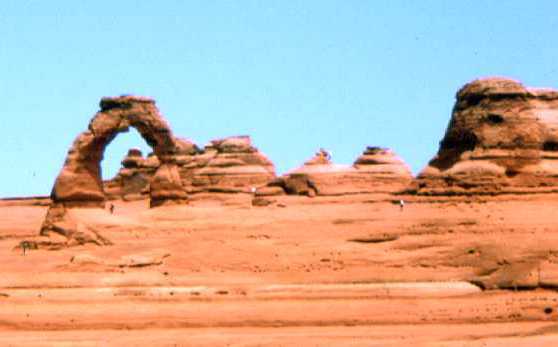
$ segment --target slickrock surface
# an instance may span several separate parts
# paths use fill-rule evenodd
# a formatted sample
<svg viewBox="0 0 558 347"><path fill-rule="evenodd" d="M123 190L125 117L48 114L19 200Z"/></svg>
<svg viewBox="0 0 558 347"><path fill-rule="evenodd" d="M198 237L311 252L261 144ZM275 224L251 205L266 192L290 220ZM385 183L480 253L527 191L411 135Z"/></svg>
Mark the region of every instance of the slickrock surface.
<svg viewBox="0 0 558 347"><path fill-rule="evenodd" d="M180 177L185 190L189 193L216 192L232 193L239 192L249 193L252 188L263 186L276 177L273 163L253 145L249 136L234 136L212 141L202 149L198 148L193 142L185 139L176 139L178 149L176 160ZM128 201L148 192L150 179L159 165L157 157L153 155L147 158L139 157L136 151L131 150L122 162L122 168L114 179L105 182L105 188L113 198L121 197Z"/></svg>
<svg viewBox="0 0 558 347"><path fill-rule="evenodd" d="M403 190L412 181L412 176L408 166L389 149L374 147L367 147L363 154L359 156L353 165L341 165L332 163L327 152L321 149L301 167L290 172L269 183L267 187L259 189L257 194L261 196L270 195L276 195L282 193L276 188L280 188L288 194L315 196L373 193L391 193Z"/></svg>
<svg viewBox="0 0 558 347"><path fill-rule="evenodd" d="M97 208L69 208L73 221L111 241L110 245L87 244L54 250L13 249L15 245L38 232L47 208L22 201L0 201L0 260L3 269L0 281L0 345L28 346L61 345L147 346L176 345L297 346L555 346L557 341L558 289L558 226L554 212L558 207L557 194L486 197L403 197L407 203L402 211L387 194L369 194L328 197L276 196L277 204L253 208L249 194L209 194L206 199L193 198L188 205L171 205L150 209L147 201L114 201L114 212Z"/></svg>
<svg viewBox="0 0 558 347"><path fill-rule="evenodd" d="M443 195L460 194L487 194L553 192L558 190L558 92L554 90L527 88L517 81L501 78L487 78L473 81L458 91L451 119L437 155L419 175L415 189L419 194Z"/></svg>

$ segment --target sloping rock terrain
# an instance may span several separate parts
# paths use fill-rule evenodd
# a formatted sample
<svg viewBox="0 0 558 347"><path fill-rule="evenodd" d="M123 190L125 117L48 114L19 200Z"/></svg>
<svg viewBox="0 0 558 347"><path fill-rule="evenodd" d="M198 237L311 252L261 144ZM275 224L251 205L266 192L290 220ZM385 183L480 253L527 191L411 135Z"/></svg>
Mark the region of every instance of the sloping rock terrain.
<svg viewBox="0 0 558 347"><path fill-rule="evenodd" d="M520 346L555 347L558 340L558 244L557 223L558 194L554 192L556 97L553 91L526 88L505 78L472 81L460 91L452 119L438 155L405 192L411 177L407 166L390 150L369 146L352 166L334 165L327 151L321 150L301 167L257 190L255 194L221 194L251 183L235 184L229 169L241 177L249 166L272 169L271 163L261 158L245 136L214 141L202 150L188 140L173 138L149 100L128 97L105 99L91 129L78 137L57 180L48 208L42 199L0 199L0 260L4 266L0 282L0 345L36 346L55 345L149 346L186 344L206 346L238 345L305 346ZM137 149L128 152L116 185L101 187L97 168L104 146L127 125L138 127L155 152L146 158ZM111 201L111 209L102 209L106 194L124 188L131 194L149 194L150 201ZM179 204L187 191L216 191L191 198L188 205ZM132 174L145 175L143 181Z"/></svg>
<svg viewBox="0 0 558 347"><path fill-rule="evenodd" d="M401 346L411 342L419 346L555 346L558 335L555 322L558 317L558 262L555 212L558 194L437 197L404 195L405 209L393 205L386 194L372 194L308 197L287 195L273 197L278 203L253 208L248 194L211 194L223 200L192 199L188 205L171 205L150 209L147 201L114 201L114 214L98 208L69 208L66 223L76 224L75 241L92 240L75 247L64 247L49 237L50 244L14 249L15 244L38 232L47 208L16 200L0 206L0 257L4 270L0 282L0 345L127 345L142 346L173 345L185 341L204 346L237 345L308 346ZM55 218L49 222L69 230ZM103 237L95 239L93 231Z"/></svg>

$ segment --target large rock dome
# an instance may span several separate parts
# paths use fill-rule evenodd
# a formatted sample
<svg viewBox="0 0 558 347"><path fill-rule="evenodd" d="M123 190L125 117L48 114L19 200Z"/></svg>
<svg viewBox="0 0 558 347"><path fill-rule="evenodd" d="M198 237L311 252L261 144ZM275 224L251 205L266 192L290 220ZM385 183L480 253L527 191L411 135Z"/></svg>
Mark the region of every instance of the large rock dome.
<svg viewBox="0 0 558 347"><path fill-rule="evenodd" d="M458 91L451 119L437 154L417 177L416 190L419 194L442 195L465 194L486 194L544 192L558 191L558 92L548 89L527 88L517 81L509 79L492 77L476 80L467 84Z"/></svg>

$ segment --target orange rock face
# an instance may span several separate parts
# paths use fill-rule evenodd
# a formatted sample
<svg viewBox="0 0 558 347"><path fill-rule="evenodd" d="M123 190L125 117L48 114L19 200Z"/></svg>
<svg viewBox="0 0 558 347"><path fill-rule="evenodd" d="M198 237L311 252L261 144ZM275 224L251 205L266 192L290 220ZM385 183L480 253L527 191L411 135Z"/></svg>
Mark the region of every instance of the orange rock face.
<svg viewBox="0 0 558 347"><path fill-rule="evenodd" d="M489 78L474 81L464 86L457 94L452 116L438 153L418 176L415 189L418 194L434 195L550 192L558 190L558 92L552 90L527 88L516 81L500 78Z"/></svg>
<svg viewBox="0 0 558 347"><path fill-rule="evenodd" d="M276 177L273 163L252 145L250 137L246 136L236 136L212 141L204 150L200 157L196 159L200 164L197 169L191 170L181 167L181 173L186 185L190 184L193 192L205 191L224 192L249 192L252 187L262 186Z"/></svg>
<svg viewBox="0 0 558 347"><path fill-rule="evenodd" d="M101 110L93 117L86 131L78 135L69 151L62 169L55 181L51 196L52 203L41 229L41 235L48 236L55 233L77 242L96 242L95 238L83 238L76 223L71 223L71 219L67 213L67 207L104 207L105 195L101 178L101 170L100 166L106 146L120 133L128 130L130 126L135 127L149 145L153 147L154 151L161 162L154 174L150 186L151 207L171 202L183 202L187 197L178 173L176 161L177 146L169 126L157 109L152 99L130 96L103 98L100 103ZM131 152L131 157L138 157L138 152ZM133 165L130 159L127 165Z"/></svg>
<svg viewBox="0 0 558 347"><path fill-rule="evenodd" d="M254 187L263 186L275 177L274 164L253 145L249 136L234 136L212 141L202 150L189 140L181 139L176 139L178 150L176 157L176 161L180 178L185 190L190 193L209 192L249 192ZM122 162L123 166L115 178L105 183L105 189L111 191L111 195L117 197L121 196L128 200L148 192L150 179L160 164L155 154L145 159L140 155L134 154L131 149Z"/></svg>
<svg viewBox="0 0 558 347"><path fill-rule="evenodd" d="M128 200L142 199L149 194L150 182L157 169L161 164L157 157L153 153L144 159L142 152L138 149L130 149L128 153L122 161L122 167L114 178L104 182L104 191L110 199L121 198Z"/></svg>
<svg viewBox="0 0 558 347"><path fill-rule="evenodd" d="M105 148L119 133L127 131L130 126L136 128L149 145L153 147L154 151L164 167L165 174L158 177L166 176L169 180L159 187L164 187L163 191L151 190L151 195L156 195L156 199L181 200L187 198L180 181L171 180L177 173L175 158L177 147L170 128L157 109L153 100L141 97L124 96L113 98L105 98L100 101L101 110L94 117L89 125L88 130L78 135L69 151L63 167L54 185L51 196L53 202L76 206L85 205L96 205L104 206L105 196L101 179L100 166ZM174 172L168 175L169 170Z"/></svg>
<svg viewBox="0 0 558 347"><path fill-rule="evenodd" d="M406 164L389 149L374 147L368 147L361 156L359 156L353 165L341 165L332 163L327 152L321 150L301 167L290 172L286 175L270 183L266 189L259 189L258 195L276 195L276 190L269 189L269 187L281 187L288 194L315 196L316 195L337 195L371 193L392 193L403 189L411 182L412 176L410 171Z"/></svg>
<svg viewBox="0 0 558 347"><path fill-rule="evenodd" d="M439 152L409 190L411 175L406 165L389 149L368 146L352 165L334 165L327 151L321 150L301 167L250 194L199 194L181 206L185 192L241 192L273 177L273 165L253 147L248 137L236 137L213 141L202 150L188 140L174 138L149 99L130 97L105 99L89 130L78 136L54 188L52 205L47 197L0 199L0 260L3 272L0 278L0 345L91 345L114 346L200 345L279 346L556 346L558 339L558 233L555 170L557 107L555 91L528 89L513 80L493 79L471 82L459 92L456 107ZM155 151L146 157L137 149L130 150L116 179L101 186L98 163L109 140L128 126L136 126ZM101 209L107 194L127 197L110 202L109 209ZM130 201L136 193L142 200Z"/></svg>

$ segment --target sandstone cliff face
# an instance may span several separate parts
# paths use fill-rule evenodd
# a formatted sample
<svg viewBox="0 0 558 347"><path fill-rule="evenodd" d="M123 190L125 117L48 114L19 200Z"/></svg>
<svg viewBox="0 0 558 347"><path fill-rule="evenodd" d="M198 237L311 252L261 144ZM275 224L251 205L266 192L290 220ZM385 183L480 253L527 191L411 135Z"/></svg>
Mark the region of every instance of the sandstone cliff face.
<svg viewBox="0 0 558 347"><path fill-rule="evenodd" d="M332 163L327 152L322 150L318 151L313 158L307 161L304 165L269 183L267 187L259 190L257 195L274 195L282 192L276 188L281 188L285 193L289 194L313 196L318 195L322 196L369 193L392 193L403 190L412 180L412 176L408 166L389 149L374 147L367 147L363 154L359 156L353 165L341 165Z"/></svg>
<svg viewBox="0 0 558 347"><path fill-rule="evenodd" d="M419 194L442 195L467 194L532 193L558 191L558 92L546 89L527 88L517 81L501 78L488 78L473 81L458 91L452 116L438 153L424 170L420 173L412 190Z"/></svg>
<svg viewBox="0 0 558 347"><path fill-rule="evenodd" d="M274 164L253 146L249 136L235 136L222 139L214 140L203 149L198 148L194 143L185 139L176 139L178 151L175 157L181 182L185 190L190 193L209 192L250 192L253 187L263 186L275 177ZM145 158L131 150L122 162L122 168L114 179L105 182L105 187L110 193L112 197L122 197L129 199L148 193L150 179L160 164L155 155Z"/></svg>

